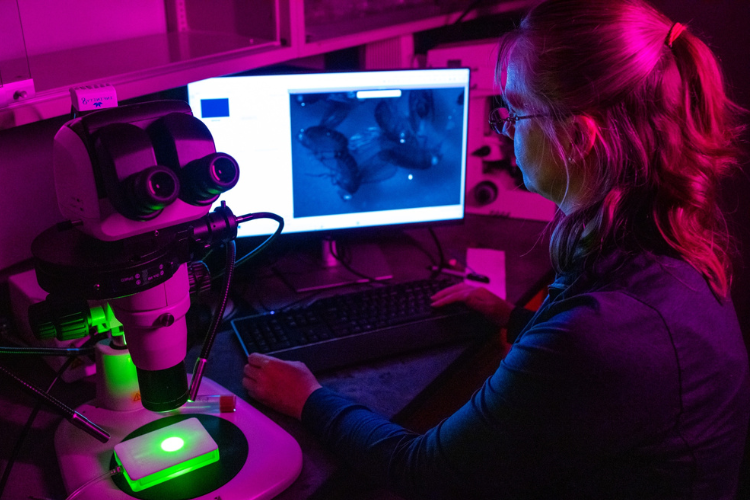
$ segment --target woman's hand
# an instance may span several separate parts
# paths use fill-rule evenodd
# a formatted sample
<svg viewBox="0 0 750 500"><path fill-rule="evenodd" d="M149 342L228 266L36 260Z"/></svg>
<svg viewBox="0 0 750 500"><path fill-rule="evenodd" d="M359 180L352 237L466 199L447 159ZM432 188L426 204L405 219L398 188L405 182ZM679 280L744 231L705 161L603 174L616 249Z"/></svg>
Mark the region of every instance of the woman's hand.
<svg viewBox="0 0 750 500"><path fill-rule="evenodd" d="M244 368L244 375L242 383L251 397L275 410L301 420L302 408L312 392L321 387L317 380L304 363L300 362L283 361L276 358L253 352L248 358L248 363Z"/></svg>
<svg viewBox="0 0 750 500"><path fill-rule="evenodd" d="M500 327L504 327L508 324L511 312L514 308L513 304L495 295L484 288L468 285L464 283L458 283L440 291L431 297L432 301L432 306L437 307L443 306L457 302L463 302L469 307L488 317Z"/></svg>

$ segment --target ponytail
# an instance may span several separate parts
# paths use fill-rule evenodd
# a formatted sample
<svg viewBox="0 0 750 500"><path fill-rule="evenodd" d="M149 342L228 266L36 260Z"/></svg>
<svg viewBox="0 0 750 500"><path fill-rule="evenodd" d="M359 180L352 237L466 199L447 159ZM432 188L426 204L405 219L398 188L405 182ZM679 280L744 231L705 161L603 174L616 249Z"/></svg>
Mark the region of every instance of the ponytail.
<svg viewBox="0 0 750 500"><path fill-rule="evenodd" d="M718 204L718 192L720 180L728 175L735 166L739 151L737 144L741 129L738 118L742 110L726 97L721 69L712 51L697 37L687 31L672 43L671 51L681 79L681 107L684 111L684 123L680 124L682 154L678 161L665 163L661 177L663 187L658 196L652 213L659 231L664 240L687 261L703 274L715 294L726 298L731 282L731 260L728 254L730 241L725 221Z"/></svg>

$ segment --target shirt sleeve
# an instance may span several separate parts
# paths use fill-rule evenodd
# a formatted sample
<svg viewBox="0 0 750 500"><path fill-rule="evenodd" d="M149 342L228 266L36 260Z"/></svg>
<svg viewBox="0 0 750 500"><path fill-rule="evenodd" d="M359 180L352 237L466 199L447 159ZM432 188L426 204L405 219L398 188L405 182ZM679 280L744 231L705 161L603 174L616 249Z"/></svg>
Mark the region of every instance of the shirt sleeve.
<svg viewBox="0 0 750 500"><path fill-rule="evenodd" d="M376 482L410 498L450 499L456 497L456 491L466 490L461 487L462 481L458 471L453 471L449 462L443 455L434 429L423 435L411 432L379 415L368 408L354 403L327 388L322 388L315 391L308 399L302 412L302 423L347 463ZM451 484L451 490L442 489L443 484Z"/></svg>
<svg viewBox="0 0 750 500"><path fill-rule="evenodd" d="M518 340L496 371L461 409L423 435L411 432L364 407L353 403L327 389L319 389L310 396L303 410L302 422L348 463L387 487L408 498L514 498L522 496L541 496L554 490L554 485L592 467L609 450L627 446L657 425L669 425L651 417L651 409L669 415L669 409L658 406L671 404L667 392L644 384L642 380L622 380L622 374L633 374L627 347L635 341L613 327L602 314L607 308L595 301L580 298L571 310L561 312L542 324L533 326ZM662 364L652 345L650 355L656 365ZM631 310L641 325L650 323ZM633 325L626 321L623 328L632 330ZM612 388L625 386L629 389L616 391ZM647 393L649 401L644 401L643 393Z"/></svg>

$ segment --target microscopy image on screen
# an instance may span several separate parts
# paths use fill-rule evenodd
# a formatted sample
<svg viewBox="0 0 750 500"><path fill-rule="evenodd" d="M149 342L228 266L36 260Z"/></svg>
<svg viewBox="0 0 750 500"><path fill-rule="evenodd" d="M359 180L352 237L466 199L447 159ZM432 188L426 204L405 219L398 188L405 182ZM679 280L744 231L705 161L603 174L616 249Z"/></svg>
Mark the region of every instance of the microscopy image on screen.
<svg viewBox="0 0 750 500"><path fill-rule="evenodd" d="M464 102L464 88L441 88L437 89L406 89L393 92L392 97L357 98L357 92L313 93L290 93L292 145L293 206L295 218L337 214L451 205L460 203L462 175L462 153Z"/></svg>

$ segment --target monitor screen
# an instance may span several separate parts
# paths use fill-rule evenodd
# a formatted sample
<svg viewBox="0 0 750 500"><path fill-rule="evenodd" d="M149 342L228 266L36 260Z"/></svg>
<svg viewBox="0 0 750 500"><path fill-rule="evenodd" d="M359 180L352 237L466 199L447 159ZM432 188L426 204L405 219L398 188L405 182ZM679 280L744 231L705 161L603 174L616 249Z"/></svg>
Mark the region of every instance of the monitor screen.
<svg viewBox="0 0 750 500"><path fill-rule="evenodd" d="M240 166L239 184L220 197L237 216L255 212L274 212L285 219L284 233L300 233L461 220L464 215L464 200L468 118L469 69L441 69L219 77L188 84L188 100L194 114L206 124L213 136L217 150L232 155ZM270 234L277 228L272 220L258 220L240 226L238 236L258 236Z"/></svg>

